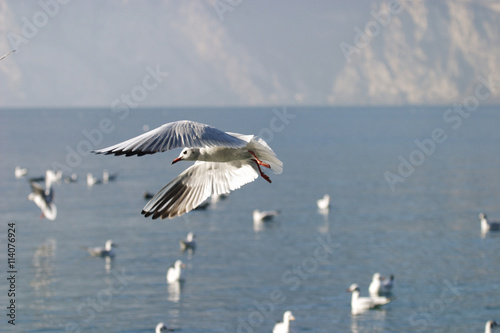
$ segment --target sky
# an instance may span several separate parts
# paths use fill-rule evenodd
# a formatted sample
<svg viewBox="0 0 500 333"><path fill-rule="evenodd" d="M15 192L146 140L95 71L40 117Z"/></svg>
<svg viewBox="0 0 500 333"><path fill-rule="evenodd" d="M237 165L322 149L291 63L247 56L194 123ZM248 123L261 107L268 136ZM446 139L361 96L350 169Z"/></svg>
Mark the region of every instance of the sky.
<svg viewBox="0 0 500 333"><path fill-rule="evenodd" d="M403 105L452 104L462 101L472 94L482 81L490 82L491 94L484 103L495 104L500 102L500 7L494 0L428 0L358 0L352 1L330 0L305 1L225 0L186 1L74 0L0 0L0 56L14 49L18 50L0 62L0 107L104 107L126 105L133 107L172 106L353 105Z"/></svg>

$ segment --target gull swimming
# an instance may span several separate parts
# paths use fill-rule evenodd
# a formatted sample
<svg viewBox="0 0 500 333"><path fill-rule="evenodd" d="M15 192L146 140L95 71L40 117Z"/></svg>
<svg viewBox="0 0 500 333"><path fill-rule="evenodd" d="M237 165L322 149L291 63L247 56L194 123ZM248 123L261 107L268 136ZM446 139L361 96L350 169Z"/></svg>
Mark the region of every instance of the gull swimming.
<svg viewBox="0 0 500 333"><path fill-rule="evenodd" d="M195 208L210 196L227 193L255 180L259 175L271 184L270 178L262 171L261 167L267 168L278 175L282 172L283 164L264 140L254 135L244 135L236 133L224 132L208 125L190 121L184 120L165 124L148 132L128 140L106 148L94 151L93 153L131 156L136 155L140 156L184 147L179 156L171 164L181 161L196 161L194 165L189 167L164 187L146 204L141 213L147 217L152 216L153 219L162 218L172 218L183 215Z"/></svg>
<svg viewBox="0 0 500 333"><path fill-rule="evenodd" d="M394 276L395 275L391 275L389 279L387 279L381 276L380 273L374 273L372 280L369 287L369 293L372 295L386 294L391 292L393 286Z"/></svg>
<svg viewBox="0 0 500 333"><path fill-rule="evenodd" d="M115 247L119 247L111 240L107 240L104 248L100 247L89 248L85 248L92 256L101 257L114 257L115 253L113 249Z"/></svg>
<svg viewBox="0 0 500 333"><path fill-rule="evenodd" d="M16 166L15 169L15 178L18 179L22 178L28 174L28 169L26 168L21 168L20 166Z"/></svg>
<svg viewBox="0 0 500 333"><path fill-rule="evenodd" d="M185 267L181 260L177 260L174 264L174 265L168 268L166 278L168 283L171 283L182 280L182 268L186 268Z"/></svg>
<svg viewBox="0 0 500 333"><path fill-rule="evenodd" d="M283 315L283 322L280 322L276 323L273 329L273 333L289 333L290 331L290 322L295 320L295 318L292 313L291 311L286 311Z"/></svg>
<svg viewBox="0 0 500 333"><path fill-rule="evenodd" d="M269 221L273 219L274 217L279 215L281 211L277 210L267 211L260 211L256 209L256 210L253 211L253 218L254 222Z"/></svg>
<svg viewBox="0 0 500 333"><path fill-rule="evenodd" d="M323 198L317 200L317 205L320 210L325 210L329 209L330 205L330 196L327 194L326 193L323 197Z"/></svg>
<svg viewBox="0 0 500 333"><path fill-rule="evenodd" d="M54 189L52 188L52 184L54 180L50 173L47 171L45 179L46 183L45 189L37 183L33 181L29 182L33 191L28 195L28 199L34 202L42 211L41 218L46 218L50 220L54 220L57 216L57 208L53 201L54 201Z"/></svg>
<svg viewBox="0 0 500 333"><path fill-rule="evenodd" d="M360 290L358 284L353 284L346 290L352 293L351 306L351 314L359 314L367 310L376 308L383 305L387 304L392 300L388 298L380 296L359 297Z"/></svg>
<svg viewBox="0 0 500 333"><path fill-rule="evenodd" d="M189 232L187 235L186 239L182 240L179 241L180 247L182 251L189 250L187 249L195 250L196 246L196 241L194 240L195 236L193 232Z"/></svg>
<svg viewBox="0 0 500 333"><path fill-rule="evenodd" d="M481 224L481 231L482 233L486 233L490 231L496 231L500 230L500 222L491 222L487 220L487 216L483 213L480 213L479 216Z"/></svg>
<svg viewBox="0 0 500 333"><path fill-rule="evenodd" d="M159 322L161 323L158 323L155 329L155 333L158 333L170 331L175 331L172 329L167 328L167 327L163 322Z"/></svg>
<svg viewBox="0 0 500 333"><path fill-rule="evenodd" d="M492 328L499 327L499 326L494 320L490 320L486 322L485 329L485 333L492 333Z"/></svg>

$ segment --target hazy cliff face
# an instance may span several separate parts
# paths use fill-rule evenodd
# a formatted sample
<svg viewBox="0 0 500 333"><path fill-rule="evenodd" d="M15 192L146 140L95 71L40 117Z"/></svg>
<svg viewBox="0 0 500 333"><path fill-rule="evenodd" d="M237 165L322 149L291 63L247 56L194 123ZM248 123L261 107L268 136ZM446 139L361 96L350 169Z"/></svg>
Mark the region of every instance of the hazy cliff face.
<svg viewBox="0 0 500 333"><path fill-rule="evenodd" d="M312 4L290 0L285 7L279 3L218 0L207 2L150 1L137 3L122 1L96 2L75 2L64 0L49 0L37 2L16 2L0 0L0 56L15 48L19 50L0 62L0 106L109 106L117 100L127 100L139 106L164 105L367 104L453 104L471 94L481 75L485 80L500 81L500 6L493 1L409 1L405 0L357 1L319 1ZM156 85L146 79L152 70L161 73L162 80ZM500 102L500 94L497 90L486 102Z"/></svg>

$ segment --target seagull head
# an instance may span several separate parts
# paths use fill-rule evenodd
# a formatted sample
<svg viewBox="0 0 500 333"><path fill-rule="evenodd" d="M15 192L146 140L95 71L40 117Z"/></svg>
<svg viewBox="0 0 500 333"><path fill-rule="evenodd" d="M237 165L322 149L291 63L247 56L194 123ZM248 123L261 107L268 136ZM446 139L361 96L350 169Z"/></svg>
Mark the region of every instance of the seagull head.
<svg viewBox="0 0 500 333"><path fill-rule="evenodd" d="M359 286L357 284L353 284L346 290L349 292L358 291L359 293Z"/></svg>
<svg viewBox="0 0 500 333"><path fill-rule="evenodd" d="M172 161L172 164L176 163L182 160L191 161L197 160L200 154L200 152L199 148L184 148L178 157Z"/></svg>

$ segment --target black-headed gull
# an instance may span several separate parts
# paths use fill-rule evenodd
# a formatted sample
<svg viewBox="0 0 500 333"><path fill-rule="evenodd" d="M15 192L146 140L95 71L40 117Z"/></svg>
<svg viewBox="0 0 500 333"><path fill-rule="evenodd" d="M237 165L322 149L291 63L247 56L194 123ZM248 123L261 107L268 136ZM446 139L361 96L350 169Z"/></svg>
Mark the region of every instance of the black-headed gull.
<svg viewBox="0 0 500 333"><path fill-rule="evenodd" d="M171 283L182 280L182 268L186 268L185 267L181 260L177 260L174 264L174 265L170 267L167 271L166 279L168 283Z"/></svg>
<svg viewBox="0 0 500 333"><path fill-rule="evenodd" d="M291 311L286 311L283 315L283 322L280 322L276 323L273 329L273 333L288 333L291 331L290 328L290 322L295 320L295 318L292 313Z"/></svg>
<svg viewBox="0 0 500 333"><path fill-rule="evenodd" d="M54 220L57 216L57 208L53 201L54 201L54 190L52 186L54 180L47 171L45 179L46 183L45 190L37 183L33 181L29 182L33 191L28 195L28 199L34 202L42 211L41 218L46 218L50 220Z"/></svg>
<svg viewBox="0 0 500 333"><path fill-rule="evenodd" d="M20 166L16 166L15 169L15 178L18 179L22 178L28 174L28 169L26 168L21 168Z"/></svg>
<svg viewBox="0 0 500 333"><path fill-rule="evenodd" d="M117 173L111 174L109 172L106 168L104 171L103 169L103 180L102 178L103 183L108 183L108 182L116 180L117 175L118 175Z"/></svg>
<svg viewBox="0 0 500 333"><path fill-rule="evenodd" d="M146 204L141 213L154 219L159 218L174 218L190 211L196 207L209 197L218 194L225 194L255 180L259 174L270 183L270 178L262 172L261 166L269 169L278 175L282 172L283 164L264 140L256 136L225 132L204 124L186 120L168 123L136 137L123 142L94 152L100 154L109 154L130 156L135 155L140 156L185 147L180 154L172 163L180 161L196 161L196 163L188 168L163 188Z"/></svg>
<svg viewBox="0 0 500 333"><path fill-rule="evenodd" d="M353 284L346 290L352 293L351 306L351 314L359 314L367 310L376 308L383 305L387 304L392 300L381 296L359 297L360 290L358 284Z"/></svg>
<svg viewBox="0 0 500 333"><path fill-rule="evenodd" d="M104 248L100 247L89 248L85 248L92 256L101 257L114 257L115 253L113 248L118 247L117 243L116 245L112 240L107 240Z"/></svg>
<svg viewBox="0 0 500 333"><path fill-rule="evenodd" d="M499 327L498 323L495 322L497 321L491 320L490 320L486 322L485 329L485 333L492 333L492 329L496 327Z"/></svg>
<svg viewBox="0 0 500 333"><path fill-rule="evenodd" d="M92 175L91 173L87 173L87 186L92 186L96 184L101 184L102 182L102 180L100 180Z"/></svg>
<svg viewBox="0 0 500 333"><path fill-rule="evenodd" d="M261 211L256 209L256 210L253 211L253 218L254 222L269 221L273 219L274 217L279 215L281 211L277 210L267 211Z"/></svg>
<svg viewBox="0 0 500 333"><path fill-rule="evenodd" d="M180 247L182 251L189 250L187 249L195 250L196 246L195 235L193 232L189 232L187 235L186 239L182 240L179 241Z"/></svg>
<svg viewBox="0 0 500 333"><path fill-rule="evenodd" d="M320 210L325 210L329 209L330 205L330 196L327 194L326 193L323 197L323 198L317 200L317 205Z"/></svg>
<svg viewBox="0 0 500 333"><path fill-rule="evenodd" d="M392 290L393 285L394 281L394 275L391 275L389 279L383 277L378 273L374 273L372 280L369 287L369 293L372 295L387 294L391 292Z"/></svg>
<svg viewBox="0 0 500 333"><path fill-rule="evenodd" d="M167 327L163 322L159 322L161 323L158 323L155 329L155 333L158 333L170 331L174 331L174 329L171 329L167 328Z"/></svg>
<svg viewBox="0 0 500 333"><path fill-rule="evenodd" d="M480 213L479 216L481 224L481 231L482 233L486 233L490 231L499 231L500 229L500 222L491 222L487 220L487 216L483 213Z"/></svg>

